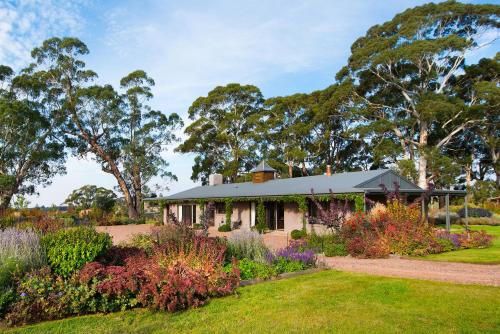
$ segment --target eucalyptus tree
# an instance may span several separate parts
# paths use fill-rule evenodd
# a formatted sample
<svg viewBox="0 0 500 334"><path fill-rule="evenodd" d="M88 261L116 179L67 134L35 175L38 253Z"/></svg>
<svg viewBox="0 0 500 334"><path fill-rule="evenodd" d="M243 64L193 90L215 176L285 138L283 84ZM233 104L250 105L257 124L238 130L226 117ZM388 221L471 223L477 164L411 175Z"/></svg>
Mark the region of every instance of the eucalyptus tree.
<svg viewBox="0 0 500 334"><path fill-rule="evenodd" d="M52 117L51 113L44 107L41 92L44 88L44 82L24 71L17 75L10 67L0 65L0 211L5 210L9 205L13 196L17 196L34 193L37 186L45 186L51 183L52 177L65 172L64 161L65 163L64 143L57 130L58 120Z"/></svg>
<svg viewBox="0 0 500 334"><path fill-rule="evenodd" d="M351 80L356 86L356 93L361 100L358 119L365 131L371 132L374 138L389 140L398 145L399 154L403 159L418 160L418 185L425 188L428 182L428 160L431 146L440 151L460 132L479 122L464 101L453 94L453 83L456 77L463 69L465 60L469 53L480 48L496 39L498 34L500 6L492 5L472 5L450 1L437 4L432 3L406 10L384 24L374 26L368 30L367 34L355 41L351 48L352 52L347 67L340 71L337 78L343 80Z"/></svg>
<svg viewBox="0 0 500 334"><path fill-rule="evenodd" d="M154 83L143 71L133 72L122 80L122 88L127 91L122 95L110 85L99 85L95 83L98 74L88 69L81 58L89 52L87 46L80 40L73 38L50 38L31 52L35 62L31 67L31 71L44 78L47 85L46 107L51 109L55 119L61 121L61 129L67 136L69 145L78 156L89 155L100 164L103 171L114 176L124 197L130 218L136 218L140 215L141 195L145 184L152 176L165 173L166 164L159 153L176 138L172 133L182 124L176 113L166 116L158 111L154 111L145 103L152 98L151 87ZM147 161L154 165L149 167Z"/></svg>
<svg viewBox="0 0 500 334"><path fill-rule="evenodd" d="M352 109L355 105L352 89L350 83L344 83L332 85L323 90L314 92L309 95L309 103L313 116L311 122L311 137L308 148L310 159L312 164L318 172L324 171L326 165L331 165L334 172L340 172L364 169L367 156L363 154L365 146L364 142L355 131L355 123L352 118Z"/></svg>
<svg viewBox="0 0 500 334"><path fill-rule="evenodd" d="M65 203L72 207L74 207L79 210L84 210L92 208L97 208L106 212L110 212L116 202L116 194L111 190L93 185L86 185L74 190L66 199Z"/></svg>
<svg viewBox="0 0 500 334"><path fill-rule="evenodd" d="M285 164L287 169L288 177L293 177L294 168L300 168L302 174L307 173L306 168L306 162L310 156L308 149L313 123L312 121L314 116L310 107L310 102L308 94L293 94L295 95L271 98L266 100L260 121L259 132L263 134L265 139L261 144L267 146L261 150L266 153L266 158L269 158L278 166Z"/></svg>
<svg viewBox="0 0 500 334"><path fill-rule="evenodd" d="M193 102L189 109L189 118L194 121L185 129L185 133L188 137L176 150L183 153L195 153L195 163L193 167L192 180L201 180L205 185L208 180L208 175L215 172L221 173L227 179L234 182L239 174L247 171L258 162L258 156L256 140L259 140L259 135L255 132L264 100L260 90L252 85L242 85L234 83L224 86L219 86L210 91L207 96L200 97Z"/></svg>
<svg viewBox="0 0 500 334"><path fill-rule="evenodd" d="M471 132L479 139L471 142L476 143L474 151L483 155L483 161L488 161L488 165L492 168L496 177L496 184L500 189L500 84L500 52L493 59L483 58L476 64L466 66L464 74L459 77L455 86L459 96L465 100L476 121L471 128ZM460 145L470 145L471 140L460 141Z"/></svg>

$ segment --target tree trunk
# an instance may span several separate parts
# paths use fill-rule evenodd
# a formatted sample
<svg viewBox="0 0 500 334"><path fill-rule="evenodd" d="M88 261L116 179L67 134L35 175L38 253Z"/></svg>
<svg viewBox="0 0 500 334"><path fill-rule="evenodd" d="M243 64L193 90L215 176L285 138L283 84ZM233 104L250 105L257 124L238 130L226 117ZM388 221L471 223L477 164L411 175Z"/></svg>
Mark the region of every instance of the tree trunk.
<svg viewBox="0 0 500 334"><path fill-rule="evenodd" d="M139 219L139 212L136 207L135 198L131 194L123 177L118 167L114 161L100 146L95 143L92 143L92 147L95 153L108 163L108 167L105 171L113 175L116 179L118 183L119 187L123 194L128 210L128 217L131 219Z"/></svg>
<svg viewBox="0 0 500 334"><path fill-rule="evenodd" d="M293 178L293 166L291 160L288 164L288 170L289 178Z"/></svg>
<svg viewBox="0 0 500 334"><path fill-rule="evenodd" d="M425 150L427 146L428 132L427 125L425 122L421 122L420 128L419 151L419 155L418 186L424 189L428 189L427 178L427 159Z"/></svg>
<svg viewBox="0 0 500 334"><path fill-rule="evenodd" d="M303 160L301 164L302 176L306 176L308 175L307 170L305 164L305 163Z"/></svg>

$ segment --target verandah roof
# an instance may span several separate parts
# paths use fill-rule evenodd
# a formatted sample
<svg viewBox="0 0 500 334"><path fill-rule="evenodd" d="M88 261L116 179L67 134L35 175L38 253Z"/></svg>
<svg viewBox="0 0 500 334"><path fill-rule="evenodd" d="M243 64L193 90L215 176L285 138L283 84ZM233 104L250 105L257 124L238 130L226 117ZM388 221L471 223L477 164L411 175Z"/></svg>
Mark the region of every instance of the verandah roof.
<svg viewBox="0 0 500 334"><path fill-rule="evenodd" d="M352 172L333 174L330 176L322 175L283 179L276 179L261 183L254 183L250 182L238 183L224 184L209 186L200 186L162 198L153 198L145 200L159 200L178 201L222 198L287 196L294 195L311 195L311 189L317 194L327 194L331 191L336 194L357 193L378 193L382 192L380 185L383 184L390 190L394 190L394 183L399 184L399 189L401 193L421 193L425 191L395 172L391 170L384 169L382 170L376 170ZM462 196L466 193L462 191L442 190L434 190L433 195L453 194Z"/></svg>

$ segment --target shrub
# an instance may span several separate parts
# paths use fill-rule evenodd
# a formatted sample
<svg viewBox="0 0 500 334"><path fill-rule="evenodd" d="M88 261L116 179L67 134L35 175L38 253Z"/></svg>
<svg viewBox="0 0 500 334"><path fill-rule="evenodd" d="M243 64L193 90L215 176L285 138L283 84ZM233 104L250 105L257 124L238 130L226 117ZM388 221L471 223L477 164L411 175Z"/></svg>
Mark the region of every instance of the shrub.
<svg viewBox="0 0 500 334"><path fill-rule="evenodd" d="M472 208L468 208L468 216L471 217L483 218L484 217L489 218L492 216L492 212L486 209L482 208L478 208L470 207ZM465 218L465 208L461 208L457 213L461 218Z"/></svg>
<svg viewBox="0 0 500 334"><path fill-rule="evenodd" d="M82 267L85 263L90 262L110 248L112 244L110 236L105 233L99 233L91 228L80 227L62 230L49 234L43 237L42 242L46 249L48 263L57 274L67 277L74 272Z"/></svg>
<svg viewBox="0 0 500 334"><path fill-rule="evenodd" d="M180 241L194 238L195 234L193 230L189 227L185 226L179 222L178 225L174 224L171 224L159 226L154 226L151 231L151 237L153 241L157 244L161 244L173 241L176 242L182 242Z"/></svg>
<svg viewBox="0 0 500 334"><path fill-rule="evenodd" d="M224 224L220 226L219 225L218 231L221 232L229 232L231 231L231 227L230 224L224 223L226 224Z"/></svg>
<svg viewBox="0 0 500 334"><path fill-rule="evenodd" d="M31 230L20 230L13 228L8 228L0 232L0 290L4 287L9 284L14 273L21 274L35 268L39 268L46 263L44 253L38 234Z"/></svg>
<svg viewBox="0 0 500 334"><path fill-rule="evenodd" d="M82 314L98 311L95 298L96 294L95 290L90 289L86 286L79 285L73 280L65 280L60 277L56 277L51 273L50 268L45 267L28 274L19 281L17 288L18 299L9 307L8 312L5 318L8 324L13 325L22 325L40 321L58 319L70 315Z"/></svg>
<svg viewBox="0 0 500 334"><path fill-rule="evenodd" d="M489 235L485 231L481 230L482 231L472 231L464 233L459 235L460 244L462 248L483 248L491 246L493 238L493 236Z"/></svg>
<svg viewBox="0 0 500 334"><path fill-rule="evenodd" d="M494 213L495 214L500 215L500 204L492 201L487 201L489 202L484 202L482 205L482 207Z"/></svg>
<svg viewBox="0 0 500 334"><path fill-rule="evenodd" d="M32 229L42 234L52 233L57 231L65 227L70 227L73 223L73 219L69 218L60 218L52 217L45 215L39 216L26 221L20 223L15 226L19 229Z"/></svg>
<svg viewBox="0 0 500 334"><path fill-rule="evenodd" d="M446 243L442 240L448 240L451 244L453 249L457 249L461 247L460 239L459 238L459 234L454 233L450 233L444 230L438 230L437 232L436 230L436 235L438 243L443 246L446 246ZM441 251L445 251L447 250L443 250Z"/></svg>
<svg viewBox="0 0 500 334"><path fill-rule="evenodd" d="M300 239L305 237L307 236L307 232L304 230L298 230L296 229L291 231L291 238L294 240Z"/></svg>
<svg viewBox="0 0 500 334"><path fill-rule="evenodd" d="M444 239L437 239L437 243L439 246L438 252L447 252L451 251L456 250L456 248L451 240L442 238Z"/></svg>
<svg viewBox="0 0 500 334"><path fill-rule="evenodd" d="M125 243L125 246L127 246L141 249L147 252L147 253L151 253L156 243L155 243L154 239L151 235L143 234L135 234L131 239L131 240Z"/></svg>
<svg viewBox="0 0 500 334"><path fill-rule="evenodd" d="M275 267L276 273L280 274L282 273L300 271L305 269L308 267L302 263L304 262L291 260L281 257L276 260Z"/></svg>
<svg viewBox="0 0 500 334"><path fill-rule="evenodd" d="M500 226L500 219L494 217L490 218L482 217L484 218L476 218L472 217L471 219L469 216L468 221L468 225L483 225L496 226ZM459 222L460 225L465 225L465 219L461 219Z"/></svg>
<svg viewBox="0 0 500 334"><path fill-rule="evenodd" d="M387 257L390 252L389 246L384 236L385 225L385 221L384 217L370 217L360 213L357 213L349 218L344 225L341 232L346 241L346 247L349 254L356 257L367 258L380 258Z"/></svg>
<svg viewBox="0 0 500 334"><path fill-rule="evenodd" d="M461 233L450 233L444 230L440 230L436 232L437 242L442 246L447 246L443 240L447 240L453 245L453 249L447 249L450 247L444 247L441 251L446 251L458 249L475 248L482 248L491 246L493 237L484 231L472 231Z"/></svg>
<svg viewBox="0 0 500 334"><path fill-rule="evenodd" d="M258 262L245 258L237 262L236 266L239 270L241 279L245 280L257 278L264 279L268 279L274 276L276 276L277 272L273 266L266 263ZM226 272L233 270L234 264L230 263L225 268Z"/></svg>
<svg viewBox="0 0 500 334"><path fill-rule="evenodd" d="M7 215L0 215L0 230L15 226L16 220L13 216Z"/></svg>
<svg viewBox="0 0 500 334"><path fill-rule="evenodd" d="M139 256L144 256L147 254L145 250L137 247L125 246L112 246L108 250L98 257L97 256L96 261L104 265L121 266L125 265L127 260L132 257Z"/></svg>
<svg viewBox="0 0 500 334"><path fill-rule="evenodd" d="M270 251L268 249L265 245L262 236L258 232L250 231L246 231L242 230L232 234L228 237L227 246L226 259L229 260L233 257L240 260L244 259L248 259L260 262L264 262L266 254Z"/></svg>
<svg viewBox="0 0 500 334"><path fill-rule="evenodd" d="M224 253L226 249L225 245L217 240L203 237L195 237L193 241L181 243L170 242L157 248L146 273L146 281L141 288L137 298L144 305L154 309L167 310L171 312L202 305L210 297L226 295L232 292L239 282L239 273L236 269L229 273L225 272L223 267Z"/></svg>
<svg viewBox="0 0 500 334"><path fill-rule="evenodd" d="M345 243L341 236L336 233L328 233L320 235L313 233L307 236L307 248L312 250L318 253L323 253L327 256L343 256L348 254L341 251L346 248Z"/></svg>
<svg viewBox="0 0 500 334"><path fill-rule="evenodd" d="M324 255L328 257L339 256L344 256L348 255L347 249L345 244L343 243L328 243L324 245L323 249Z"/></svg>
<svg viewBox="0 0 500 334"><path fill-rule="evenodd" d="M0 318L4 316L8 308L15 300L15 293L14 289L11 288L3 290L0 290Z"/></svg>
<svg viewBox="0 0 500 334"><path fill-rule="evenodd" d="M283 259L289 261L296 262L300 262L303 266L303 268L312 267L316 264L316 258L315 253L311 250L305 250L303 251L295 245L291 245L289 246L278 250L273 254L268 255L268 261L272 263L274 262L278 262Z"/></svg>

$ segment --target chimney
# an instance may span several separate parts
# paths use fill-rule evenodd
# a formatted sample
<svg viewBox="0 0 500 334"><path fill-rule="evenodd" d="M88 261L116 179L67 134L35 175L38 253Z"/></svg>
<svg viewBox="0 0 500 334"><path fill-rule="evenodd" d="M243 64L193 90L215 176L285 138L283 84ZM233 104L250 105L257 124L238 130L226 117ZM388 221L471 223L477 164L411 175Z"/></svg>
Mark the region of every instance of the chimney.
<svg viewBox="0 0 500 334"><path fill-rule="evenodd" d="M327 176L331 176L331 165L326 165L326 174Z"/></svg>
<svg viewBox="0 0 500 334"><path fill-rule="evenodd" d="M209 177L209 185L212 186L223 184L223 178L222 174L210 174Z"/></svg>

